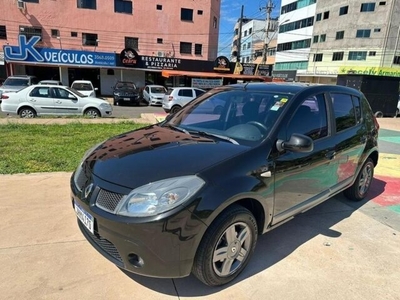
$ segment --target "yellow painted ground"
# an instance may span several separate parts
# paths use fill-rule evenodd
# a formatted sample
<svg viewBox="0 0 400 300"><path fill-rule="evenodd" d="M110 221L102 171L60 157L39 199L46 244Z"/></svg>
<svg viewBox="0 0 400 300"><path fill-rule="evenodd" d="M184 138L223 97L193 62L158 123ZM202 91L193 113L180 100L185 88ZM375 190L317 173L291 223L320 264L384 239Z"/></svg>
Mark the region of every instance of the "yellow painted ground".
<svg viewBox="0 0 400 300"><path fill-rule="evenodd" d="M400 155L380 153L379 156L378 164L374 171L376 175L395 177L396 177L400 178Z"/></svg>

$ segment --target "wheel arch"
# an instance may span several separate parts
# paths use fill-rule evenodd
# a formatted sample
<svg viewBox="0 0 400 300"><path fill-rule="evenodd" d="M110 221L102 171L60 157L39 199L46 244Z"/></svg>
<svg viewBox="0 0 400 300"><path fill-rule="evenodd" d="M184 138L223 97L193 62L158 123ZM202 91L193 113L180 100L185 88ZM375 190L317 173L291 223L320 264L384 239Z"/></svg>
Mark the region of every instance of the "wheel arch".
<svg viewBox="0 0 400 300"><path fill-rule="evenodd" d="M17 110L17 114L19 115L21 110L25 108L28 108L34 111L36 116L37 114L38 116L38 114L35 108L29 105L25 104L21 105Z"/></svg>

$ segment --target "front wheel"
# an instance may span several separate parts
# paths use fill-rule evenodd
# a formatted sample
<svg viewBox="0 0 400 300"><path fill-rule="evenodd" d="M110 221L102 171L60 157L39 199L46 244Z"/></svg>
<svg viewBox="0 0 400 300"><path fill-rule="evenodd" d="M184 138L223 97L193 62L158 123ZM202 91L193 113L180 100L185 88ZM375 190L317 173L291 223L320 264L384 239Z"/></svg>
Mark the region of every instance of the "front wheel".
<svg viewBox="0 0 400 300"><path fill-rule="evenodd" d="M85 111L85 116L91 117L92 118L96 118L101 117L101 115L99 111L97 109L93 108L90 108Z"/></svg>
<svg viewBox="0 0 400 300"><path fill-rule="evenodd" d="M355 201L359 201L365 198L366 195L370 187L373 178L374 170L374 164L371 158L368 158L357 177L356 180L353 185L344 191L344 195L349 199Z"/></svg>
<svg viewBox="0 0 400 300"><path fill-rule="evenodd" d="M234 205L225 210L211 225L206 232L197 250L192 272L198 279L207 285L212 286L217 286L225 284L236 278L248 263L256 245L258 233L256 221L251 212L242 206Z"/></svg>

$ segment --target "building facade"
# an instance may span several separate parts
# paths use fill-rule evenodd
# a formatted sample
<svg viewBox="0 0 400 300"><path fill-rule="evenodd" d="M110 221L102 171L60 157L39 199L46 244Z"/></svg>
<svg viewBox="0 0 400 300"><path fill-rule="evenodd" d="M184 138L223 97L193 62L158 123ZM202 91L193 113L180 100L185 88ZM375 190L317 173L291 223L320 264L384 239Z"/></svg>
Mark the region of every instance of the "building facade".
<svg viewBox="0 0 400 300"><path fill-rule="evenodd" d="M217 58L220 11L220 0L177 0L173 2L165 0L148 1L110 0L83 0L71 1L35 0L8 0L1 3L3 13L0 22L0 78L5 75L20 74L35 75L40 79L57 79L69 86L74 79L91 79L102 95L111 94L112 87L117 80L132 80L139 86L144 86L146 82L164 83L160 72L164 69L185 69L185 65L212 61ZM180 82L168 82L164 85L176 85Z"/></svg>

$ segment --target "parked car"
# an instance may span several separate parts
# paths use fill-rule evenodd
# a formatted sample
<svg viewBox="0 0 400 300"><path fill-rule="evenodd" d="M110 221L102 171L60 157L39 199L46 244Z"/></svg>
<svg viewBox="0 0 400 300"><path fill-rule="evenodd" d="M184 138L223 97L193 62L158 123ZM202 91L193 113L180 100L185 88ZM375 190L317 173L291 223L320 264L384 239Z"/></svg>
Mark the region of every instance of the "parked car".
<svg viewBox="0 0 400 300"><path fill-rule="evenodd" d="M164 98L162 103L162 107L166 113L175 113L179 111L182 107L197 97L205 93L206 91L201 89L189 87L175 87L171 88L168 88L167 92L165 93Z"/></svg>
<svg viewBox="0 0 400 300"><path fill-rule="evenodd" d="M15 92L20 90L28 86L35 84L39 83L38 82L37 78L35 76L23 75L17 75L13 76L9 76L3 83L0 88L0 100L2 94L5 93Z"/></svg>
<svg viewBox="0 0 400 300"><path fill-rule="evenodd" d="M12 93L6 93L2 95L1 111L10 114L17 114L22 118L32 118L37 116L50 115L86 115L92 117L106 117L112 115L112 106L106 101L98 98L88 97L71 88L57 85L33 85L18 92Z"/></svg>
<svg viewBox="0 0 400 300"><path fill-rule="evenodd" d="M43 80L38 83L41 85L63 85L62 82L55 80Z"/></svg>
<svg viewBox="0 0 400 300"><path fill-rule="evenodd" d="M146 85L143 91L143 98L145 102L149 105L162 105L162 103L164 96L167 91L166 88L160 85Z"/></svg>
<svg viewBox="0 0 400 300"><path fill-rule="evenodd" d="M113 90L113 104L117 106L119 105L128 104L140 105L141 101L141 99L139 91L137 87L133 82L129 81L118 81L114 87Z"/></svg>
<svg viewBox="0 0 400 300"><path fill-rule="evenodd" d="M154 277L184 277L192 273L205 284L212 286L226 284L238 276L248 263L254 251L258 237L297 215L343 191L345 196L354 201L363 200L368 193L378 161L378 147L377 143L379 126L363 93L349 87L330 85L307 86L298 84L249 83L224 86L212 90L184 106L178 113L169 115L163 122L113 137L95 146L87 152L71 177L72 203L78 218L78 225L85 238L104 256L119 267L134 273ZM215 98L224 107L216 114L202 109L203 104Z"/></svg>
<svg viewBox="0 0 400 300"><path fill-rule="evenodd" d="M85 80L76 80L72 83L71 88L72 88L84 95L87 96L92 97L96 97L96 91L99 89L94 87L91 81Z"/></svg>

